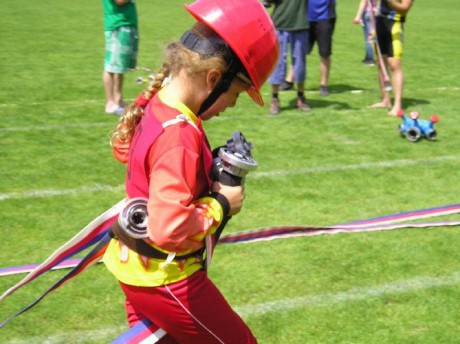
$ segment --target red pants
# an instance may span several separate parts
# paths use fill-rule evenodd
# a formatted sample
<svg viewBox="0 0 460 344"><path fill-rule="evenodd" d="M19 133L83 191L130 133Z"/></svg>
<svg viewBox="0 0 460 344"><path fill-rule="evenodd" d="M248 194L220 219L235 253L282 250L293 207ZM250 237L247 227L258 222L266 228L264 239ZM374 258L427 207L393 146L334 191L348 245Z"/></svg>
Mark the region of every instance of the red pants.
<svg viewBox="0 0 460 344"><path fill-rule="evenodd" d="M147 318L156 325L166 331L167 335L161 339L159 343L203 344L208 343L244 344L249 343L258 343L245 323L232 309L223 296L216 287L208 278L205 272L200 270L185 280L164 286L156 287L137 287L120 283L127 298L126 307L129 325L133 326L142 319Z"/></svg>

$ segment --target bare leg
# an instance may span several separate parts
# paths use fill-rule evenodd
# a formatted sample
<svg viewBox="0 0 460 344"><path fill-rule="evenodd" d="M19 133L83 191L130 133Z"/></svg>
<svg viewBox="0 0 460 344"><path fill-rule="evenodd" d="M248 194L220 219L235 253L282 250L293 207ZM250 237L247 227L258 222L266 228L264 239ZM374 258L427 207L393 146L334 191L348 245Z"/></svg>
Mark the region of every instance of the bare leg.
<svg viewBox="0 0 460 344"><path fill-rule="evenodd" d="M123 101L122 90L124 78L124 74L113 74L113 82L114 80L113 89L113 97L115 104L119 107L123 107L124 105Z"/></svg>
<svg viewBox="0 0 460 344"><path fill-rule="evenodd" d="M109 73L111 72L104 71L103 76L103 80L105 91L106 99L105 112L111 114L119 114L124 109L122 109L125 105L123 101L122 93L123 81L123 74Z"/></svg>
<svg viewBox="0 0 460 344"><path fill-rule="evenodd" d="M293 83L294 79L294 71L292 65L291 65L288 71L287 77L286 78L286 82Z"/></svg>
<svg viewBox="0 0 460 344"><path fill-rule="evenodd" d="M284 81L280 86L280 90L283 91L285 91L293 89L294 85L294 70L292 64L291 64L288 69L288 71Z"/></svg>
<svg viewBox="0 0 460 344"><path fill-rule="evenodd" d="M113 92L114 86L113 75L115 74L104 71L103 74L103 80L105 91L106 100L105 109L106 112L110 112L116 105Z"/></svg>
<svg viewBox="0 0 460 344"><path fill-rule="evenodd" d="M380 64L379 66L379 85L382 99L381 101L371 105L367 107L370 108L391 108L392 106L390 95L389 91L385 91L384 85L384 81L382 77L382 73L380 70ZM384 63L388 65L388 60L387 56L383 56L384 62Z"/></svg>
<svg viewBox="0 0 460 344"><path fill-rule="evenodd" d="M393 58L388 58L389 65L392 73L391 77L394 95L394 103L392 109L388 113L388 115L396 116L402 108L402 100L403 90L404 78L401 59Z"/></svg>
<svg viewBox="0 0 460 344"><path fill-rule="evenodd" d="M321 85L322 86L328 86L329 73L330 73L331 60L330 56L326 57L321 57L320 62Z"/></svg>

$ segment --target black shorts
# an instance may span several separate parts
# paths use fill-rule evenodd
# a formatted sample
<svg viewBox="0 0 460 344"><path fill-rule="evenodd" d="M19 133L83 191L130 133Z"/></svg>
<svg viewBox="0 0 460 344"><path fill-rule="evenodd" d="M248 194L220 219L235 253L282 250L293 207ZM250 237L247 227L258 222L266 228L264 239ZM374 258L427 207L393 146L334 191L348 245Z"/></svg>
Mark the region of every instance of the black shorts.
<svg viewBox="0 0 460 344"><path fill-rule="evenodd" d="M376 28L377 38L378 44L382 54L391 57L401 59L403 54L404 38L404 30L403 23L394 21L387 18L378 16L376 19Z"/></svg>
<svg viewBox="0 0 460 344"><path fill-rule="evenodd" d="M332 38L335 26L336 18L332 18L327 20L315 22L310 22L309 35L309 48L308 52L310 53L314 47L314 43L317 42L318 46L319 55L322 57L329 57L332 53Z"/></svg>

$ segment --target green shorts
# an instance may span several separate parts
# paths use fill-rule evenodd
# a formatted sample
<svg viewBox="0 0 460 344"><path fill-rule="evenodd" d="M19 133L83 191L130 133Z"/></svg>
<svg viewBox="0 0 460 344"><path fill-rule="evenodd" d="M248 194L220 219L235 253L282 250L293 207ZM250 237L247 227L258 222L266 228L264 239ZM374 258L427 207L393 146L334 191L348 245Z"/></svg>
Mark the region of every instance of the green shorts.
<svg viewBox="0 0 460 344"><path fill-rule="evenodd" d="M124 26L126 27L121 27L113 31L105 31L105 51L104 70L111 73L121 74L125 73L128 69L134 69L137 63L138 43L139 39L138 35L138 31L136 27L132 27Z"/></svg>

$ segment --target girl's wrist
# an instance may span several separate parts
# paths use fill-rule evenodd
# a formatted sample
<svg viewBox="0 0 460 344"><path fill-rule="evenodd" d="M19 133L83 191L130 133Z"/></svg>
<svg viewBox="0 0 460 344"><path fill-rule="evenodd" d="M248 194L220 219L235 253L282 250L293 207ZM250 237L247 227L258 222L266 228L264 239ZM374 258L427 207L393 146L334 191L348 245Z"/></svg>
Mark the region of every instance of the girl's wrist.
<svg viewBox="0 0 460 344"><path fill-rule="evenodd" d="M214 192L210 195L218 201L222 208L223 214L224 217L228 216L228 215L230 211L230 205L228 200L224 195L217 192Z"/></svg>

